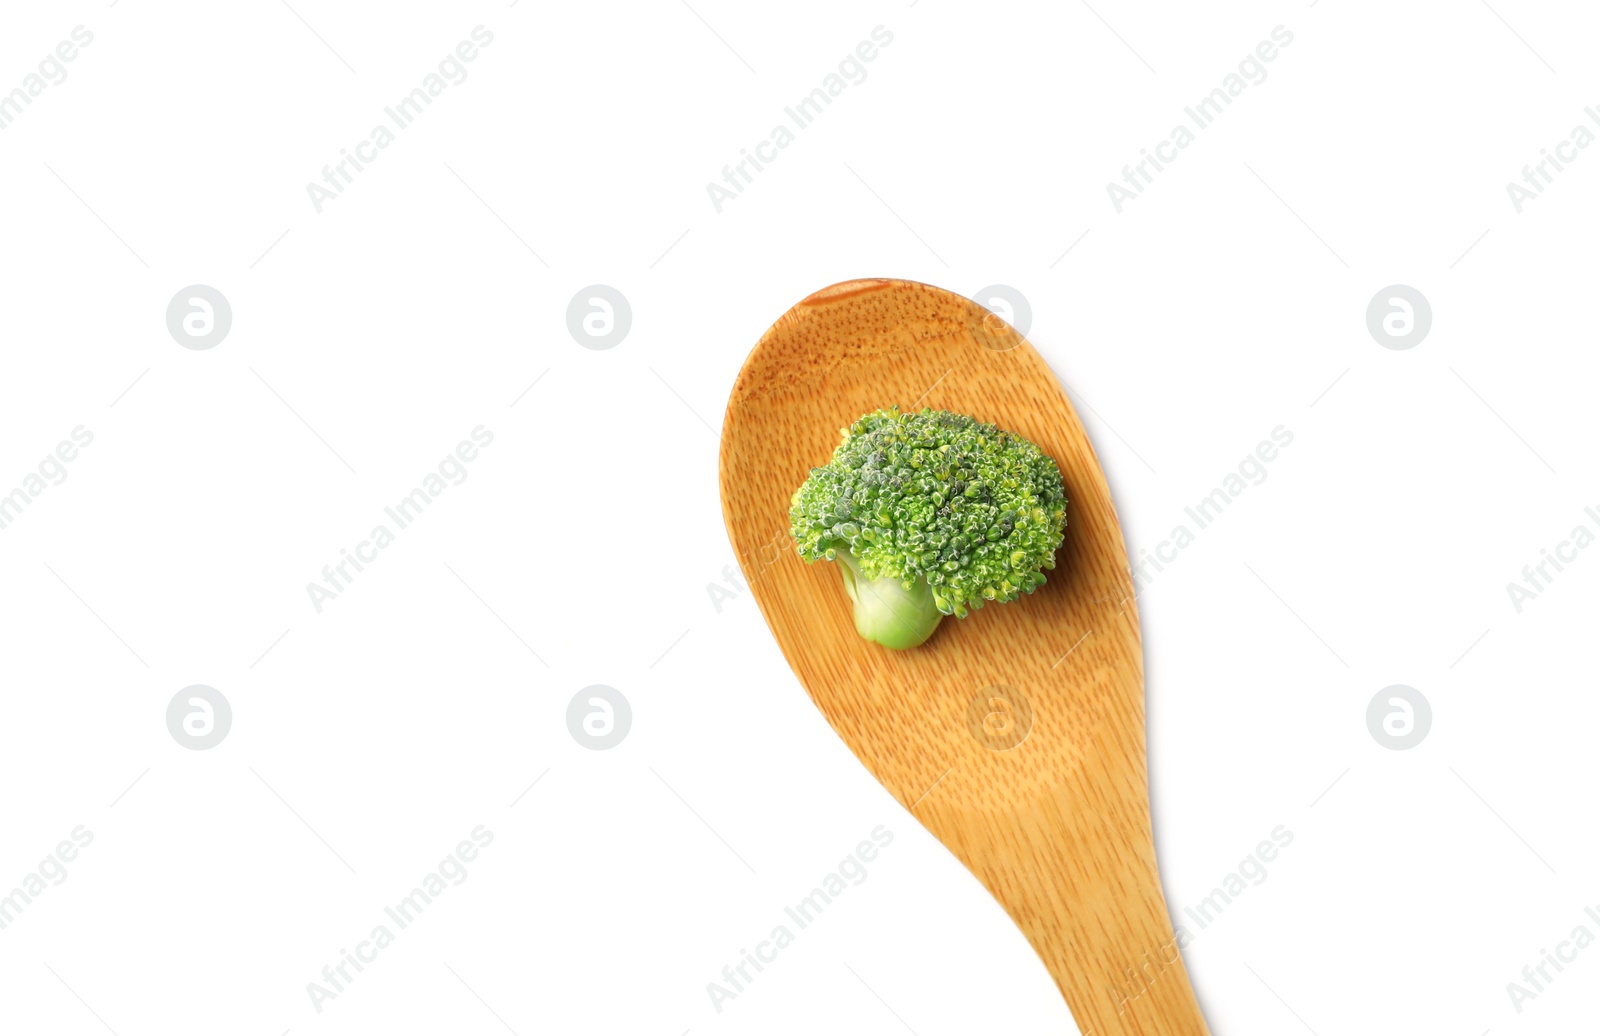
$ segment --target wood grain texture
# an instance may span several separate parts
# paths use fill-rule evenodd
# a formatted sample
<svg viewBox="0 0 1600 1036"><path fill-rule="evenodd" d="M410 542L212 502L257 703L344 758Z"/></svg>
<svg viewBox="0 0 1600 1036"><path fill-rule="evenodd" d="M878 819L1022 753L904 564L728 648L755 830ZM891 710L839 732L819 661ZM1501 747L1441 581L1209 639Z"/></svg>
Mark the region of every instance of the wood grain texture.
<svg viewBox="0 0 1600 1036"><path fill-rule="evenodd" d="M1207 1032L1184 968L1158 880L1149 818L1140 635L1125 551L1104 475L1068 397L1034 349L1003 321L963 297L929 286L892 279L836 284L800 302L763 336L740 372L727 408L720 457L723 513L745 576L787 660L824 716L874 776L978 877L1015 920L1054 977L1085 1036L1204 1036ZM788 534L789 501L812 467L826 463L851 420L889 405L942 408L971 415L1032 439L1061 466L1069 502L1066 538L1047 585L1015 602L944 620L926 644L900 653L860 639L835 565L801 561Z"/></svg>

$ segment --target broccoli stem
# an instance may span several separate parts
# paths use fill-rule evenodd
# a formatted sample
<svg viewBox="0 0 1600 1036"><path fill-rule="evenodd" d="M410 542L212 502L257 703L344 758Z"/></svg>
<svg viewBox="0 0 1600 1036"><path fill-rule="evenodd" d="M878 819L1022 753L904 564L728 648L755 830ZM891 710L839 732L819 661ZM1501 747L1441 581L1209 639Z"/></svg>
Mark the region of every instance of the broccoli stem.
<svg viewBox="0 0 1600 1036"><path fill-rule="evenodd" d="M861 637L897 651L918 646L929 638L943 617L935 605L931 589L923 578L917 578L909 591L898 578L866 579L848 548L837 553L845 589L853 603L855 625Z"/></svg>

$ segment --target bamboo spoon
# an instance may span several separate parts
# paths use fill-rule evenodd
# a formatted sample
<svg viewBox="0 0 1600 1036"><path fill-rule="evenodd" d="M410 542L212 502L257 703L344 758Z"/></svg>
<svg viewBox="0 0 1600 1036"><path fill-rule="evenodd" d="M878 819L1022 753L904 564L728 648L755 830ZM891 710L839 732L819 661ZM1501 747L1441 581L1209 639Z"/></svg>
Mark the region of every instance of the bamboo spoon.
<svg viewBox="0 0 1600 1036"><path fill-rule="evenodd" d="M1126 555L1107 485L1086 434L1061 386L1033 348L1010 326L966 298L926 285L887 279L839 283L801 301L766 332L743 366L728 403L720 456L723 511L732 542L757 602L792 668L831 725L874 776L981 880L1025 934L1059 986L1084 1036L1207 1036L1158 883L1148 806L1140 635ZM927 644L896 652L859 638L836 564L802 562L787 532L790 497L812 468L827 462L845 426L865 412L897 403L903 410L928 406L968 414L1030 438L1059 463L1069 499L1066 538L1048 582L1031 596L943 621Z"/></svg>

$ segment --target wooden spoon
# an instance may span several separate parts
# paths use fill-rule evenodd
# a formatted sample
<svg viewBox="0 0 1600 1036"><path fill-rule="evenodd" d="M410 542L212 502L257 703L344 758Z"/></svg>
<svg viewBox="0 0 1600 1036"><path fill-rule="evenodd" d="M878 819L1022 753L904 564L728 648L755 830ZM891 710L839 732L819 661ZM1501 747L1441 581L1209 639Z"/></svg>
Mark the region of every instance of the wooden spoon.
<svg viewBox="0 0 1600 1036"><path fill-rule="evenodd" d="M1127 559L1105 478L1067 395L1035 350L1006 323L968 299L924 284L882 279L838 283L801 301L766 332L743 366L730 398L723 428L720 464L724 517L746 579L787 660L829 723L876 778L979 878L1020 927L1054 978L1085 1036L1205 1036L1207 1032L1179 952L1156 869L1148 805L1140 634ZM812 468L826 463L847 425L867 411L889 406L948 408L1027 436L1059 463L1069 500L1066 538L1048 582L1031 596L943 621L930 640L914 650L892 651L858 637L836 564L802 562L788 533L790 497Z"/></svg>

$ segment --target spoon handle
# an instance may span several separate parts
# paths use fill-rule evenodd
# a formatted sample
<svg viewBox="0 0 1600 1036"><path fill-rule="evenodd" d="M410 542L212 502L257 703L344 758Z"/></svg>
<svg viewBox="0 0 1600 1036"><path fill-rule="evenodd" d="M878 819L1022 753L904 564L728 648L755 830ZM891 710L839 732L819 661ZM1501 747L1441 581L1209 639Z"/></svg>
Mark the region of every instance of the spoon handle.
<svg viewBox="0 0 1600 1036"><path fill-rule="evenodd" d="M1084 1036L1209 1036L1185 968L1162 893L1140 789L1118 795L1097 779L1060 787L1029 805L1002 812L918 810L926 826L959 856L1009 913L1053 976Z"/></svg>

